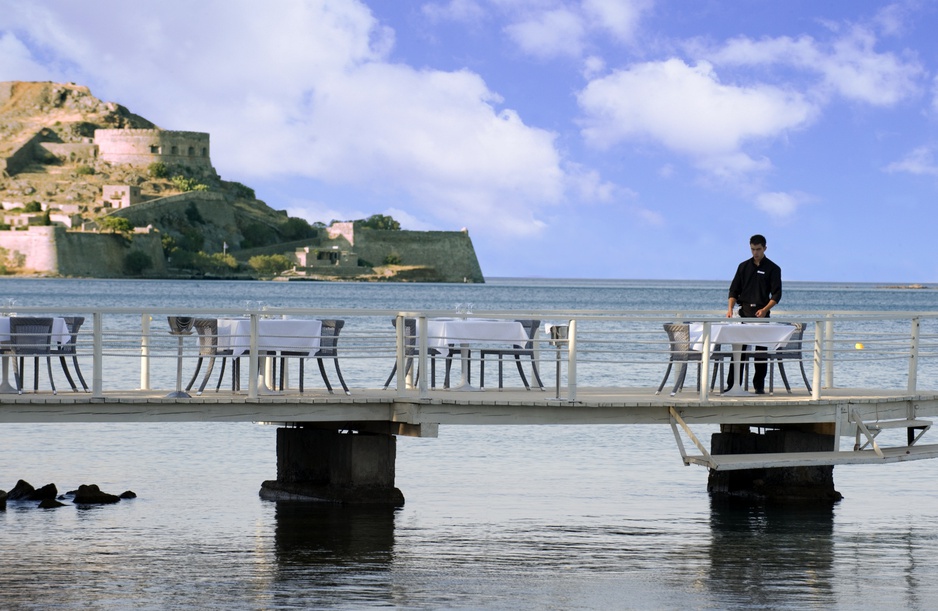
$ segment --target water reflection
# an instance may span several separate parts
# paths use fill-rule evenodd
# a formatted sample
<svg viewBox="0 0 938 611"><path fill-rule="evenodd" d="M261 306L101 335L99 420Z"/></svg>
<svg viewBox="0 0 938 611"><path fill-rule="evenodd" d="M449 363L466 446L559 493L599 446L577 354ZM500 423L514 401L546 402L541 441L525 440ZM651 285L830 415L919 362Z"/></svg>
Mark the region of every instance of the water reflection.
<svg viewBox="0 0 938 611"><path fill-rule="evenodd" d="M373 568L390 565L393 550L395 509L383 507L353 507L322 503L278 501L276 505L275 546L278 563L282 566L320 564L332 567L359 564L369 565Z"/></svg>
<svg viewBox="0 0 938 611"><path fill-rule="evenodd" d="M834 510L832 506L767 506L759 504L728 503L724 501L711 499L710 588L714 597L727 603L738 603L747 599L753 607L774 607L784 601L784 606L793 608L810 605L827 605L835 603L834 578Z"/></svg>

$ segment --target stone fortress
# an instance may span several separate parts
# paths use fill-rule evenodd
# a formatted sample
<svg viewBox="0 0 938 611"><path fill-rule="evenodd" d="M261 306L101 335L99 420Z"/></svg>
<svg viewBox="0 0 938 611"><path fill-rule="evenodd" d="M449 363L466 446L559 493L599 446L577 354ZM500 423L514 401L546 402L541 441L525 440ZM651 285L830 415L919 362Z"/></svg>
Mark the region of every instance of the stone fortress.
<svg viewBox="0 0 938 611"><path fill-rule="evenodd" d="M242 261L256 254L285 254L296 264L283 275L287 279L427 281L432 282L485 282L467 231L429 232L376 230L348 222L335 222L314 238L242 250L244 218L274 226L288 218L285 212L271 209L261 201L226 191L211 162L210 134L202 132L164 130L116 104L95 99L87 88L73 84L0 82L0 213L9 230L0 230L0 247L21 273L64 276L125 277L124 262L131 251L143 251L153 263L146 276L165 277L172 275L163 251L162 237L197 218L206 253L226 251ZM151 165L160 161L168 168L185 168L186 173L214 186L204 190L181 191L171 186L155 186L145 178ZM132 236L98 231L96 221L105 216L125 217L135 228Z"/></svg>

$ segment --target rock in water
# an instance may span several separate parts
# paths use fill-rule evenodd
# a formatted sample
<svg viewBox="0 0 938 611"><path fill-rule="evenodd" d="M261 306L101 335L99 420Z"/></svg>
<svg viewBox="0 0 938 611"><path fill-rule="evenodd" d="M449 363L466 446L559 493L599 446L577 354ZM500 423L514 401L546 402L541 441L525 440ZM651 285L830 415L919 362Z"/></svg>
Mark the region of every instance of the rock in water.
<svg viewBox="0 0 938 611"><path fill-rule="evenodd" d="M12 490L8 492L7 499L10 500L22 500L26 498L36 490L31 484L22 480L18 480L18 481Z"/></svg>
<svg viewBox="0 0 938 611"><path fill-rule="evenodd" d="M103 504L116 503L120 501L120 497L115 495L102 492L97 485L81 485L76 492L73 502L78 505L97 504Z"/></svg>

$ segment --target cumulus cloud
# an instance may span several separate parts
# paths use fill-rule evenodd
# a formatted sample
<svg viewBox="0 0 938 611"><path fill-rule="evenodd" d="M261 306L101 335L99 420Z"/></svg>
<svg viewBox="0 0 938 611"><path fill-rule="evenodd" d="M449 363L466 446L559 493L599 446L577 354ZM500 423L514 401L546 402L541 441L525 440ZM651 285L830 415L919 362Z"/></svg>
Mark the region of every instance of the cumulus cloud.
<svg viewBox="0 0 938 611"><path fill-rule="evenodd" d="M767 85L742 86L723 84L710 64L702 62L692 67L677 58L665 61L637 64L591 82L579 93L578 100L583 114L582 133L587 142L599 148L607 148L628 140L639 139L649 140L673 151L689 156L702 166L725 172L746 172L766 168L765 160L754 159L742 151L744 145L757 140L777 137L786 131L803 127L814 117L817 108L798 93Z"/></svg>
<svg viewBox="0 0 938 611"><path fill-rule="evenodd" d="M561 201L568 186L553 133L527 125L476 73L465 71L422 70L389 61L395 33L380 24L366 6L353 0L338 3L292 0L278 3L277 10L255 3L165 1L158 4L104 1L82 6L65 0L53 0L40 4L0 0L0 45L13 52L0 54L0 79L36 79L9 67L14 56L18 65L57 65L56 78L89 85L98 96L121 103L165 128L211 132L214 163L223 175L252 178L300 176L327 183L383 191L407 200L413 212L444 226L482 218L489 230L528 235L542 229L537 212ZM449 9L470 16L477 5L468 1L449 2Z"/></svg>
<svg viewBox="0 0 938 611"><path fill-rule="evenodd" d="M547 58L566 55L577 57L581 54L584 34L584 25L580 14L563 8L536 13L524 20L508 26L504 29L509 37L525 52L538 57Z"/></svg>
<svg viewBox="0 0 938 611"><path fill-rule="evenodd" d="M923 146L913 150L904 157L898 161L889 164L883 169L889 173L907 173L915 175L923 175L938 176L938 164L934 157L934 151L931 147Z"/></svg>
<svg viewBox="0 0 938 611"><path fill-rule="evenodd" d="M839 95L848 99L877 106L891 106L918 91L918 79L925 73L917 61L890 53L877 52L875 48L877 40L874 31L856 25L830 42L820 42L809 36L768 38L756 40L746 37L735 38L717 49L702 53L703 57L718 65L755 66L779 65L794 68L803 73L814 73L820 80L815 86L819 93Z"/></svg>

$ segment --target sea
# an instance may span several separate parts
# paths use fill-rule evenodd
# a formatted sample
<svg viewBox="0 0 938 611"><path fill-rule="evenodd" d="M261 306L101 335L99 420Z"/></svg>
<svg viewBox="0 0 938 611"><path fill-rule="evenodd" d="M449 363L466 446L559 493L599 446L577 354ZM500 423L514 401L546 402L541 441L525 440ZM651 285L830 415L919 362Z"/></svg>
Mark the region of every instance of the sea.
<svg viewBox="0 0 938 611"><path fill-rule="evenodd" d="M10 502L0 514L0 609L510 609L514 610L637 609L938 609L938 462L925 460L894 465L835 466L834 481L844 499L831 507L725 505L708 497L706 468L683 466L669 426L442 426L438 438L398 438L396 481L407 502L399 509L339 507L325 504L260 500L260 482L276 477L276 428L251 423L169 423L165 424L0 424L0 488L10 490L20 478L38 487L53 482L61 493L92 482L112 494L132 490L138 496L113 505L38 509L35 503ZM23 279L0 279L0 299L33 306L238 307L251 300L277 307L452 309L455 303L473 303L477 310L545 309L586 310L725 310L726 281L654 281L499 278L480 284L431 284ZM938 290L871 284L789 282L777 311L938 311ZM938 388L938 379L919 379L920 388Z"/></svg>

